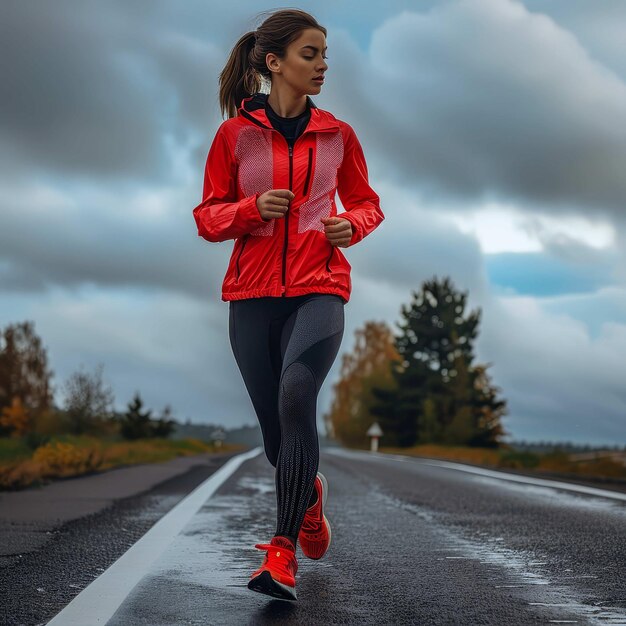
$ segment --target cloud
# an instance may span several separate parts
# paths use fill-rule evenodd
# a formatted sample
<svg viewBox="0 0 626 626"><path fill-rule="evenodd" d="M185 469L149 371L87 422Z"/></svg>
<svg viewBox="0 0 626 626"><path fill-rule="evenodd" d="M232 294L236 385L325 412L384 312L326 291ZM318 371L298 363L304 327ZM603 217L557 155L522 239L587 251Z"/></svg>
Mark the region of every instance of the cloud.
<svg viewBox="0 0 626 626"><path fill-rule="evenodd" d="M547 3L543 0L524 0L524 4L529 10L547 14L562 27L572 32L588 52L590 56L620 75L626 81L626 39L624 35L623 25L626 21L626 4L621 0L604 0L601 5L585 0L569 0Z"/></svg>
<svg viewBox="0 0 626 626"><path fill-rule="evenodd" d="M574 36L545 15L528 12L520 3L497 0L463 0L441 4L425 13L404 11L385 20L373 33L369 54L365 59L356 52L348 66L356 68L350 86L359 83L358 97L369 101L368 119L361 121L380 174L414 190L430 200L445 198L468 202L502 198L522 204L540 203L555 213L572 210L620 212L626 192L626 182L622 174L626 158L626 131L622 122L626 113L626 88L619 76L590 57Z"/></svg>
<svg viewBox="0 0 626 626"><path fill-rule="evenodd" d="M64 286L75 289L87 284L96 284L103 288L132 287L139 289L163 289L181 292L201 298L220 295L221 280L232 245L210 246L198 237L190 206L176 189L166 188L144 191L137 187L124 194L104 188L78 188L64 194L57 189L33 184L32 189L22 190L1 199L2 227L0 231L0 286L5 290L45 290L47 286ZM172 212L171 206L183 207Z"/></svg>
<svg viewBox="0 0 626 626"><path fill-rule="evenodd" d="M12 61L5 68L0 123L0 163L8 181L18 177L26 181L36 174L90 181L97 184L128 183L145 184L170 178L171 154L163 138L170 133L179 144L216 121L213 84L204 77L216 76L223 54L211 41L171 30L168 24L156 19L158 3L82 3L60 2L53 3L8 3L4 8L0 28L1 54ZM28 43L23 39L28 32Z"/></svg>
<svg viewBox="0 0 626 626"><path fill-rule="evenodd" d="M626 399L623 387L623 355L626 348L626 324L600 320L595 338L586 323L572 316L567 298L555 298L544 302L528 297L502 297L486 302L481 325L483 329L478 344L477 356L481 362L493 362L492 354L498 358L489 370L495 384L502 388L501 395L507 398L510 415L504 419L505 428L520 438L596 443L623 442L626 425L626 416L623 409ZM621 311L622 321L626 310L626 291L604 290L584 297L584 307L597 312L610 298ZM583 296L578 296L580 305L573 308L582 313Z"/></svg>
<svg viewBox="0 0 626 626"><path fill-rule="evenodd" d="M477 293L483 293L487 287L482 276L483 261L477 239L465 234L445 216L445 208L434 205L423 205L412 196L410 190L392 185L388 181L375 184L377 191L384 200L382 205L387 217L367 239L367 244L354 246L343 251L352 266L353 284L365 279L393 287L406 294L417 287L420 277L453 273L466 287Z"/></svg>

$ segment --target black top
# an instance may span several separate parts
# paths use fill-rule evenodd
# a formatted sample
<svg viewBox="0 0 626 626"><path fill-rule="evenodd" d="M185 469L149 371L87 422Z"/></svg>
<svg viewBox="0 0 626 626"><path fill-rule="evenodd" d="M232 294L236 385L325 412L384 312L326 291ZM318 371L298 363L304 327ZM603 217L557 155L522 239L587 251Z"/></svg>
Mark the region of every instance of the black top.
<svg viewBox="0 0 626 626"><path fill-rule="evenodd" d="M273 127L283 134L291 147L305 129L310 118L310 104L307 97L307 105L304 111L300 114L294 117L283 117L274 112L266 99L265 109L267 116Z"/></svg>

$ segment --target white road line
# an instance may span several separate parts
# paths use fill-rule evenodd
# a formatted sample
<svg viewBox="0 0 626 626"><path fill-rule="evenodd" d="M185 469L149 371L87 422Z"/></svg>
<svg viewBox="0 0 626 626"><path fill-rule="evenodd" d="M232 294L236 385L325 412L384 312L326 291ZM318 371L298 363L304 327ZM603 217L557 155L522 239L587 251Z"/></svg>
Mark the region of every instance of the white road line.
<svg viewBox="0 0 626 626"><path fill-rule="evenodd" d="M157 522L134 544L106 570L83 590L60 612L49 622L47 626L82 626L100 624L106 624L139 581L148 573L152 564L162 553L207 500L238 468L243 462L256 456L263 450L260 446L229 459L223 466L191 492Z"/></svg>
<svg viewBox="0 0 626 626"><path fill-rule="evenodd" d="M401 455L375 452L347 450L342 448L328 447L324 450L339 456L355 455L360 457L382 459L389 459L414 462L453 469L514 482L561 489L600 497L626 501L626 493L601 489L587 486L553 480L510 474L505 471L496 471L453 462Z"/></svg>

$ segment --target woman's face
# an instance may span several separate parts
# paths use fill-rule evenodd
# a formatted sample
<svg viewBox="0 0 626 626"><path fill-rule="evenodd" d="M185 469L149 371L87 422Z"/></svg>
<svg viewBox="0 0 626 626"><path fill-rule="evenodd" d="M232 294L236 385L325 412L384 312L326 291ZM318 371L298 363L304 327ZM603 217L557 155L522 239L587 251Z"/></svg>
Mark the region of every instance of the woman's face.
<svg viewBox="0 0 626 626"><path fill-rule="evenodd" d="M270 53L266 58L268 66L273 71L273 79L279 78L287 84L296 93L300 95L308 94L313 95L320 93L323 82L314 80L314 78L324 75L329 66L325 63L326 53L326 38L320 30L315 28L309 28L302 31L299 37L287 47L285 58L281 59Z"/></svg>

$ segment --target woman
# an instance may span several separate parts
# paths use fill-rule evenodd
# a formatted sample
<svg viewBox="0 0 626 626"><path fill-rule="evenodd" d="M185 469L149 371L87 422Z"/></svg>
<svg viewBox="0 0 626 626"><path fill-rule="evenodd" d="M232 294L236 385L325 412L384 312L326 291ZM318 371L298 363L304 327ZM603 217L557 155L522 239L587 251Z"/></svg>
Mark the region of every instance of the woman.
<svg viewBox="0 0 626 626"><path fill-rule="evenodd" d="M219 127L207 157L202 201L193 211L199 235L210 242L235 241L222 287L222 301L229 301L229 332L232 349L261 427L267 459L276 468L277 526L273 539L254 546L266 552L262 565L249 577L248 588L283 599L295 600L296 542L307 557L319 560L328 549L332 532L324 510L328 490L327 481L319 471L319 445L316 424L316 404L319 390L338 353L344 330L344 305L349 301L351 289L350 265L339 249L357 244L384 220L377 195L369 185L367 167L360 144L351 126L316 106L309 96L320 93L326 69L326 31L310 14L297 10L280 10L270 15L256 31L249 32L238 40L220 76L220 106L229 116ZM271 82L270 94L260 92L262 77ZM336 190L346 211L337 217Z"/></svg>

